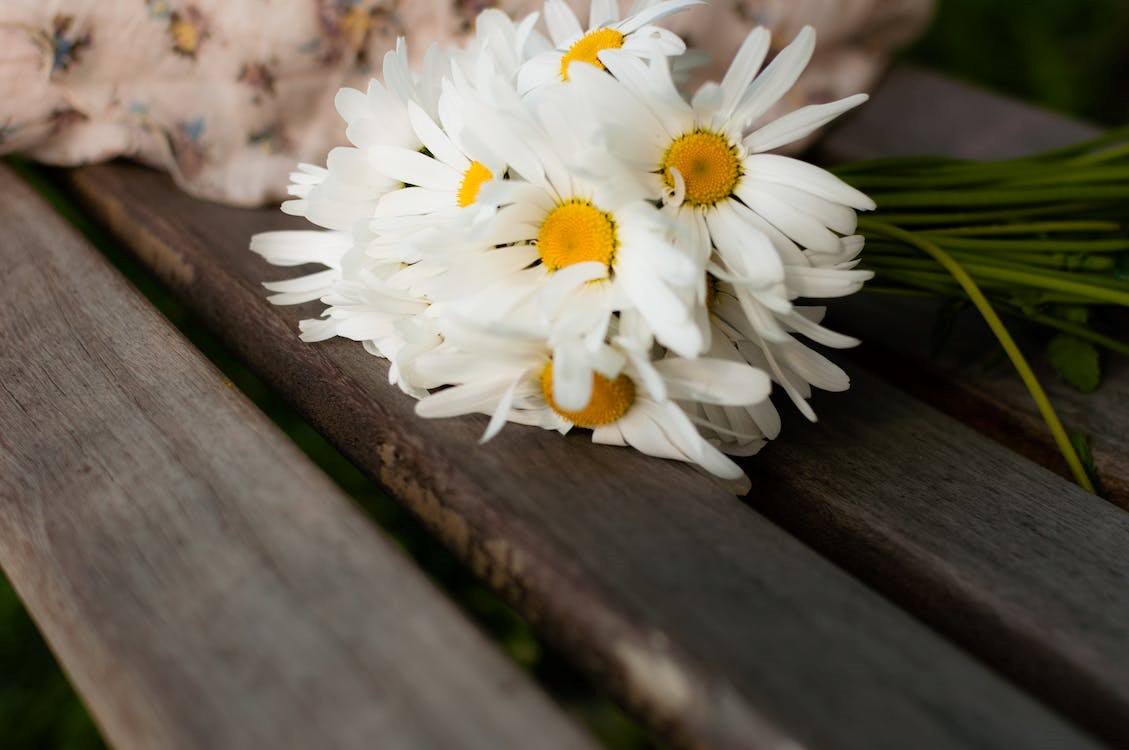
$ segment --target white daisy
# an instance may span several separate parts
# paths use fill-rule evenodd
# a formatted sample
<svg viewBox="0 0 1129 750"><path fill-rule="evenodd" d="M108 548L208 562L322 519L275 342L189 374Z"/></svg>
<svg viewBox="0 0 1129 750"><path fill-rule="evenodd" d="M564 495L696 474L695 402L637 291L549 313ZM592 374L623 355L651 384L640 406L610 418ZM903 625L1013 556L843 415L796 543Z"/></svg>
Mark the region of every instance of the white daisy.
<svg viewBox="0 0 1129 750"><path fill-rule="evenodd" d="M837 297L857 290L871 274L855 270L841 259L850 255L856 240L844 238L856 229L855 209L873 209L873 201L826 171L801 161L765 152L802 138L866 98L864 94L832 103L805 107L749 132L751 126L789 90L806 65L814 47L814 31L808 26L760 75L756 75L769 49L769 32L757 28L747 38L721 84L703 84L689 104L678 94L665 59L644 62L613 49L599 55L614 77L577 69L574 78L600 120L605 149L618 154L648 186L648 196L662 201L676 219L680 242L710 256L709 272L730 285L757 343L792 341L790 330L806 331L809 322L793 309L791 300L802 296Z"/></svg>
<svg viewBox="0 0 1129 750"><path fill-rule="evenodd" d="M509 421L567 432L576 426L593 430L592 442L630 446L650 455L695 463L721 478L736 480L744 477L740 468L703 438L677 402L744 405L764 400L771 386L765 373L741 363L706 358L694 359L672 358L653 363L622 339L593 353L585 369L592 373L588 399L578 409L564 408L560 403L561 373L577 364L556 358L542 336L498 327L486 330L450 318L443 326L444 344L417 360L417 367L428 374L434 383L454 384L419 401L415 411L422 417L447 417L477 412L492 415L482 439L489 440Z"/></svg>
<svg viewBox="0 0 1129 750"><path fill-rule="evenodd" d="M594 346L603 340L613 314L627 308L638 309L662 344L685 356L695 356L705 347L691 309L704 269L671 243L671 226L654 205L622 185L585 179L582 162L572 165L565 155L582 155L583 137L571 120L569 99L545 97L532 112L502 81L496 81L489 100L464 102L463 115L480 147L508 165L511 178L484 185L478 201L498 208L497 214L477 230L458 235L433 232L427 253L449 267L427 291L431 299L450 299L450 294L469 289L481 292L456 306L461 313L484 323L528 315L541 316L553 332L553 340L583 336ZM412 243L424 243L423 237L413 236Z"/></svg>
<svg viewBox="0 0 1129 750"><path fill-rule="evenodd" d="M325 169L302 164L292 176L289 192L295 198L281 204L285 213L302 216L317 225L336 230L354 230L358 222L370 219L377 203L383 195L400 187L400 183L376 170L372 164L371 149L375 147L395 147L418 151L423 146L412 124L408 105L413 105L436 118L442 77L451 62L437 44L428 49L422 74L416 75L409 70L406 44L401 37L395 49L386 53L383 63L384 83L372 78L366 92L343 87L335 97L335 106L346 124L346 136L353 146L335 148L329 152Z"/></svg>
<svg viewBox="0 0 1129 750"><path fill-rule="evenodd" d="M462 115L462 97L450 81L445 81L438 106L439 123L413 102L407 106L410 124L422 148L414 149L393 145L374 145L367 150L372 168L381 175L397 183L398 188L385 193L374 208L369 226L373 231L402 234L421 227L431 227L454 218L465 209L473 207L483 185L504 175L507 166L487 150L475 147L476 141L463 139L465 128Z"/></svg>
<svg viewBox="0 0 1129 750"><path fill-rule="evenodd" d="M568 80L572 62L583 62L602 70L604 66L598 54L604 50L619 49L630 55L649 58L654 55L677 56L686 52L685 43L671 31L652 25L656 21L692 6L704 4L701 0L638 0L625 18L621 20L617 0L592 0L587 30L583 28L578 17L563 0L546 0L544 8L545 19L554 48L532 57L518 72L517 83L519 92L524 94L546 85Z"/></svg>
<svg viewBox="0 0 1129 750"><path fill-rule="evenodd" d="M747 38L721 84L705 83L688 105L672 83L668 61L657 58L646 63L614 49L599 55L615 76L598 76L578 69L595 116L600 117L607 148L646 175L651 195L676 210L685 235L701 242L711 240L722 263L736 273L754 273L766 279L783 280L782 261L802 263L795 245L821 252L838 252L842 236L854 232L856 209L873 209L873 201L831 174L805 162L764 152L801 138L867 99L862 94L831 103L807 106L747 133L748 128L789 90L809 60L814 47L814 31L807 26L758 77L755 73L769 50L770 37L765 29L755 29ZM748 247L750 235L789 240L775 249L770 241Z"/></svg>

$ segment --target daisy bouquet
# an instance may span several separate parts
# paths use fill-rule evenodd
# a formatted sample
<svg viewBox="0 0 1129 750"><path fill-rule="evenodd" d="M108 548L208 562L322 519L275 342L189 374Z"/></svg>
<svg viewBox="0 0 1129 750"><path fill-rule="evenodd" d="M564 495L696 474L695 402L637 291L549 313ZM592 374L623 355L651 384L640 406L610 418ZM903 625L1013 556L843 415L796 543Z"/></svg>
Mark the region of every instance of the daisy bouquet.
<svg viewBox="0 0 1129 750"><path fill-rule="evenodd" d="M850 385L845 372L810 345L844 349L858 342L822 326L825 300L852 294L877 272L887 276L907 253L923 249L912 233L879 221L867 226L884 251L870 270L857 268L864 241L856 212L875 209L874 201L842 177L881 188L881 168L859 167L840 176L774 151L801 140L866 99L865 94L798 109L773 120L766 116L793 86L813 55L816 34L808 27L768 61L771 35L760 27L748 35L721 81L704 83L689 97L679 84L695 59L678 36L655 23L700 3L696 0L641 0L622 18L615 0L593 0L586 24L561 0L547 0L542 12L517 21L495 9L478 16L475 36L462 48L430 47L420 71L410 69L404 40L383 61L383 75L364 92L345 88L335 98L350 145L329 152L325 167L299 165L282 210L305 217L320 230L260 233L250 247L276 266L319 265L317 273L267 284L275 304L324 303L321 316L301 322L301 337L309 342L344 336L390 362L389 377L428 419L476 413L490 416L481 440L489 440L510 421L559 431L590 430L592 440L696 464L742 491L748 481L731 457L750 455L780 432L781 421L769 394L775 388L811 420L811 389L843 391ZM904 164L898 178L924 178Z"/></svg>

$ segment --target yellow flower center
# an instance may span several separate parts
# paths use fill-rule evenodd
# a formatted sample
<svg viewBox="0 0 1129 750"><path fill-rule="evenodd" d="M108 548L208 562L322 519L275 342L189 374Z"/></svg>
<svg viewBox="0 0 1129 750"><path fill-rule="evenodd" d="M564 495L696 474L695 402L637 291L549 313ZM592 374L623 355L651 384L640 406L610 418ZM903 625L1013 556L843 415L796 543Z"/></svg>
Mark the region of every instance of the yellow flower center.
<svg viewBox="0 0 1129 750"><path fill-rule="evenodd" d="M616 244L615 226L610 215L600 210L587 200L572 199L556 206L547 216L540 226L537 239L537 246L541 260L551 272L573 264L590 261L602 262L610 269L614 259Z"/></svg>
<svg viewBox="0 0 1129 750"><path fill-rule="evenodd" d="M732 194L741 175L737 150L726 137L714 132L699 130L682 135L671 143L662 160L662 177L667 186L673 188L675 183L671 169L676 169L681 175L685 185L685 200L692 205L710 206Z"/></svg>
<svg viewBox="0 0 1129 750"><path fill-rule="evenodd" d="M551 362L542 370L541 381L542 392L546 402L556 413L577 426L587 428L594 428L612 423L623 417L633 404L636 396L635 385L631 379L622 374L613 380L594 372L591 397L587 406L579 411L568 411L560 408L553 399L553 367Z"/></svg>
<svg viewBox="0 0 1129 750"><path fill-rule="evenodd" d="M574 43L562 57L561 64L561 77L563 81L568 81L568 66L574 61L581 61L595 66L604 71L605 67L598 58L598 53L603 50L621 48L624 42L624 34L610 28L603 28L588 33Z"/></svg>
<svg viewBox="0 0 1129 750"><path fill-rule="evenodd" d="M482 185L494 177L493 173L484 165L477 161L472 161L462 178L457 194L457 202L459 207L466 207L474 203Z"/></svg>

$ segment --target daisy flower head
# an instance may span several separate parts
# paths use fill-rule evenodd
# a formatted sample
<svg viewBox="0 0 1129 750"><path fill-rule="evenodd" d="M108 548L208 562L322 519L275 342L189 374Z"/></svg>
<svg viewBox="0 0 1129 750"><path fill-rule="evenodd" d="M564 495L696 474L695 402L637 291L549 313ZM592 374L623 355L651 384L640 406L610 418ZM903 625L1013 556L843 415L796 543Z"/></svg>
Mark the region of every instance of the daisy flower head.
<svg viewBox="0 0 1129 750"><path fill-rule="evenodd" d="M438 117L434 118L414 102L409 102L406 109L410 126L420 147L412 148L390 144L374 145L368 149L369 162L376 173L396 183L397 187L381 196L372 212L369 226L373 231L403 236L415 230L435 227L481 207L477 199L483 186L505 174L507 166L490 152L477 146L479 140L468 136L463 115L464 97L451 80L444 80L437 107ZM481 220L483 216L480 210L475 217L462 217L467 221Z"/></svg>
<svg viewBox="0 0 1129 750"><path fill-rule="evenodd" d="M587 27L582 26L581 21L564 0L545 0L544 15L553 47L531 58L518 72L517 86L520 93L525 94L550 84L569 81L571 63L582 62L601 70L606 69L599 56L602 51L612 49L621 50L626 54L643 58L659 55L666 57L682 55L687 49L683 40L671 31L653 25L656 21L695 5L704 5L703 0L638 0L621 20L618 0L592 0Z"/></svg>
<svg viewBox="0 0 1129 750"><path fill-rule="evenodd" d="M633 447L649 455L694 463L725 480L744 480L742 469L701 436L681 404L747 405L764 401L771 387L766 374L743 363L706 358L690 359L673 357L654 362L632 342L619 336L593 353L579 348L577 353L590 359L585 369L591 373L586 395L578 404L563 390L561 374L578 363L559 359L548 346L542 332L500 327L482 328L457 319L447 319L443 328L444 343L418 359L417 366L435 383L453 384L420 400L415 407L418 415L433 418L479 413L491 415L481 441L492 439L510 421L566 433L575 428L592 430L592 442Z"/></svg>
<svg viewBox="0 0 1129 750"><path fill-rule="evenodd" d="M688 103L676 88L668 61L658 57L645 61L612 49L599 54L612 77L577 68L573 74L589 101L590 110L602 121L598 129L605 147L631 166L650 198L663 202L664 210L674 217L680 243L696 255L707 256L711 283L726 282L743 319L746 338L772 354L769 344L790 341L794 332L843 343L846 339L826 332L792 307L797 297L837 297L856 291L871 274L853 269L853 256L862 248L854 234L857 210L873 209L873 201L826 171L802 161L768 152L805 137L866 99L862 94L831 103L806 106L766 124L758 123L795 83L810 59L815 45L815 31L807 27L760 72L771 45L768 31L760 27L749 34L721 83L704 83ZM786 381L783 388L800 404L803 388L791 389Z"/></svg>
<svg viewBox="0 0 1129 750"><path fill-rule="evenodd" d="M631 308L644 317L662 344L685 356L695 356L705 347L693 318L693 303L703 270L673 243L673 224L633 185L588 179L587 158L608 159L608 155L587 150L583 128L570 117L574 102L567 92L542 98L534 107L500 83L492 87L489 99L467 102L462 112L482 150L508 166L509 178L484 185L479 200L497 211L479 236L472 232L462 245L439 242L450 250L452 269L470 263L486 269L499 254L528 253L529 266L510 266L505 276L494 280L508 292L487 298L477 314L464 310L471 318L497 320L516 316L524 304L530 314L546 316L555 331L587 331L591 341L599 341L613 314ZM464 247L479 242L477 250Z"/></svg>

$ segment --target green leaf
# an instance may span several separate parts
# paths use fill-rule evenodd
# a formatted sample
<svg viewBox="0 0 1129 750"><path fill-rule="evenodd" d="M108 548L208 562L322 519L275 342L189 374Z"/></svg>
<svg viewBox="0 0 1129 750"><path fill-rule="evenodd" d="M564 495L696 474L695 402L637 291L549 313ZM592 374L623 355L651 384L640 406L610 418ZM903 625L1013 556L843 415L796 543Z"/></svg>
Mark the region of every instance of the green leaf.
<svg viewBox="0 0 1129 750"><path fill-rule="evenodd" d="M1094 486L1097 494L1106 498L1106 492L1103 484L1098 474L1091 448L1087 436L1082 433L1071 433L1070 439L1081 462L1086 472Z"/></svg>
<svg viewBox="0 0 1129 750"><path fill-rule="evenodd" d="M1101 380L1100 359L1098 349L1092 343L1068 334L1060 333L1051 339L1046 349L1046 358L1061 378L1081 392L1088 393L1096 390Z"/></svg>

